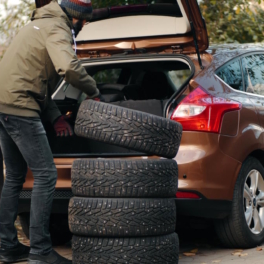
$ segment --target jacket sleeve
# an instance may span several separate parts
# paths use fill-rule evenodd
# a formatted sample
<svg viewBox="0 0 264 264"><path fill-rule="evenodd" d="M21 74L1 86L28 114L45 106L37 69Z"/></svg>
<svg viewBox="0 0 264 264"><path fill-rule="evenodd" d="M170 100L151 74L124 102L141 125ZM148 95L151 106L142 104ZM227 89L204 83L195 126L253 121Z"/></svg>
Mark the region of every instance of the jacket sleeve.
<svg viewBox="0 0 264 264"><path fill-rule="evenodd" d="M52 123L59 117L61 116L61 113L56 104L52 99L51 96L55 91L58 84L61 78L57 73L53 72L54 73L50 75L50 78L48 83L47 100L46 105L42 113L41 114L42 121L46 122L47 121L51 122Z"/></svg>
<svg viewBox="0 0 264 264"><path fill-rule="evenodd" d="M48 100L47 105L45 109L41 114L42 121L46 122L47 121L48 121L53 124L53 123L56 119L62 115L56 104L52 99L53 98L48 98Z"/></svg>
<svg viewBox="0 0 264 264"><path fill-rule="evenodd" d="M69 83L86 94L91 98L95 98L99 95L99 91L97 88L95 80L90 76L89 76L84 68L79 61L72 47L72 36L70 30L63 27L63 26L57 24L53 26L53 27L46 40L46 46L48 53L57 72L60 76L65 77L65 81Z"/></svg>

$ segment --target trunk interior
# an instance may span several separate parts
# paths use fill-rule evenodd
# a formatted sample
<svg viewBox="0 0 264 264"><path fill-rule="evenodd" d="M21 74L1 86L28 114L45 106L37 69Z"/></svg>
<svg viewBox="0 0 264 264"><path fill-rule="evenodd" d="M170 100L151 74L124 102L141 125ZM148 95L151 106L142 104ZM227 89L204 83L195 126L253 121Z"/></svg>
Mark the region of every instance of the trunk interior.
<svg viewBox="0 0 264 264"><path fill-rule="evenodd" d="M191 63L182 59L137 60L116 61L109 63L94 63L84 64L87 71L96 81L98 87L106 102L115 105L145 112L163 117L166 117L166 111L171 101L187 84L193 74L193 68ZM80 138L75 135L72 137L56 137L53 129L51 125L47 124L45 126L52 151L55 157L83 157L98 156L102 157L113 156L130 156L145 155L140 153L134 151L84 138ZM69 121L73 126L81 102L86 99L86 95L81 93L69 84L62 82L58 90L60 91L53 98L63 114L65 114L69 117Z"/></svg>

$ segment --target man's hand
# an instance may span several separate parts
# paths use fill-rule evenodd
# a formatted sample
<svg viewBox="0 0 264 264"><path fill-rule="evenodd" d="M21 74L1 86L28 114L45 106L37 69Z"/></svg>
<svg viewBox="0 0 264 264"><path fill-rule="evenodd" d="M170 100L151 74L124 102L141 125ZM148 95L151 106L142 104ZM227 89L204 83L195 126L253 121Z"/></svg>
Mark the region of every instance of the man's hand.
<svg viewBox="0 0 264 264"><path fill-rule="evenodd" d="M54 121L53 125L56 132L57 136L61 136L61 137L65 136L65 137L69 136L73 136L73 130L70 124L66 121L67 119L68 118L63 115Z"/></svg>

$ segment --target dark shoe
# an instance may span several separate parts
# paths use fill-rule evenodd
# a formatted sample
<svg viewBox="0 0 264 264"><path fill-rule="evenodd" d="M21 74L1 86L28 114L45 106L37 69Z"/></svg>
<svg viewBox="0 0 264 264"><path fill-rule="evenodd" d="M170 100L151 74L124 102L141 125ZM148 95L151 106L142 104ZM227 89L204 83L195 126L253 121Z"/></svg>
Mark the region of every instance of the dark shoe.
<svg viewBox="0 0 264 264"><path fill-rule="evenodd" d="M65 258L59 255L56 251L52 250L48 255L37 255L29 254L28 263L33 264L71 264L72 262L72 261Z"/></svg>
<svg viewBox="0 0 264 264"><path fill-rule="evenodd" d="M1 249L0 247L0 262L9 263L14 263L20 261L27 260L29 254L30 248L19 243L17 247L16 248L8 249Z"/></svg>

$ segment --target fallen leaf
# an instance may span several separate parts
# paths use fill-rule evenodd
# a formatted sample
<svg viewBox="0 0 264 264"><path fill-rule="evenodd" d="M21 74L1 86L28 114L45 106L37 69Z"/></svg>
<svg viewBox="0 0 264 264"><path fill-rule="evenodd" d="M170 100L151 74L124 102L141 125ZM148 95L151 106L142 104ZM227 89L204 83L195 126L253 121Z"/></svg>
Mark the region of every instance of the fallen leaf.
<svg viewBox="0 0 264 264"><path fill-rule="evenodd" d="M197 253L198 251L198 249L194 249L189 252L193 253Z"/></svg>
<svg viewBox="0 0 264 264"><path fill-rule="evenodd" d="M242 253L242 251L236 251L238 252L233 252L232 255L236 256L243 257L248 255L248 253Z"/></svg>
<svg viewBox="0 0 264 264"><path fill-rule="evenodd" d="M242 249L238 249L233 252L243 252L243 250Z"/></svg>
<svg viewBox="0 0 264 264"><path fill-rule="evenodd" d="M232 255L236 256L240 256L241 254L241 252L233 252Z"/></svg>
<svg viewBox="0 0 264 264"><path fill-rule="evenodd" d="M185 256L189 256L187 257L191 256L195 256L196 254L195 253L187 252L182 254Z"/></svg>
<svg viewBox="0 0 264 264"><path fill-rule="evenodd" d="M256 249L257 251L261 251L264 250L260 247L257 247Z"/></svg>

